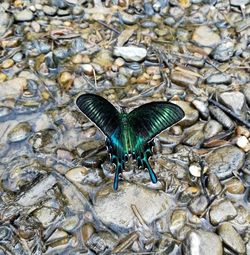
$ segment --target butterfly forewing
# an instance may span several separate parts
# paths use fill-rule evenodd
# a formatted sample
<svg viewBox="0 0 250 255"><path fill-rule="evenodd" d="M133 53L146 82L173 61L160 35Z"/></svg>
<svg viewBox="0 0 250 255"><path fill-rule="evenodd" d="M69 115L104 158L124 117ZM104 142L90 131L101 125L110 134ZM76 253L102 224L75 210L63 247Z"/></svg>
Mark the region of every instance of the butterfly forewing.
<svg viewBox="0 0 250 255"><path fill-rule="evenodd" d="M184 117L184 113L182 109L178 106L174 104L166 102L152 102L143 105L135 109L128 114L130 126L134 133L141 138L137 141L139 141L136 145L136 147L142 147L148 142L152 139L158 134L165 129L171 126L182 119Z"/></svg>
<svg viewBox="0 0 250 255"><path fill-rule="evenodd" d="M105 99L97 95L91 94L86 94L79 96L76 101L76 103L79 108L91 121L95 123L100 130L108 137L110 138L111 136L120 124L119 117L119 113L114 106Z"/></svg>

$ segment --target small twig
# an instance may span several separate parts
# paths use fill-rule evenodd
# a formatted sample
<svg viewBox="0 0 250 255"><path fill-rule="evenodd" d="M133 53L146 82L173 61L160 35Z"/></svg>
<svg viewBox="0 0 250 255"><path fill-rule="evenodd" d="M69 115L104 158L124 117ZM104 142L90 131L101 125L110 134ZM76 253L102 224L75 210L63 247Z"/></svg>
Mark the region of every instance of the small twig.
<svg viewBox="0 0 250 255"><path fill-rule="evenodd" d="M212 99L208 99L208 103L209 102L216 106L222 110L227 113L232 117L238 121L242 124L249 128L250 128L250 123L242 119L241 117L234 113L226 107L221 104L218 102Z"/></svg>
<svg viewBox="0 0 250 255"><path fill-rule="evenodd" d="M120 32L119 31L111 27L107 24L104 22L100 20L97 20L97 22L110 30L118 34L119 36Z"/></svg>

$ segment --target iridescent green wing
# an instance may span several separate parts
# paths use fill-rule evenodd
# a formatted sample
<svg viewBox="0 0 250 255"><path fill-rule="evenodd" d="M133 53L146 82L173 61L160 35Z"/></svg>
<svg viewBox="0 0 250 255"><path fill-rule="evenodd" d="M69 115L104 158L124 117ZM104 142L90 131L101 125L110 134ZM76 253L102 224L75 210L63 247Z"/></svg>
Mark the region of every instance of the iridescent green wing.
<svg viewBox="0 0 250 255"><path fill-rule="evenodd" d="M76 103L78 107L90 120L96 124L96 125L107 137L106 141L108 149L111 154L111 160L116 166L114 184L115 191L118 187L119 174L121 173L124 168L124 160L122 160L123 154L123 148L121 136L121 127L120 114L113 105L103 98L99 96L92 94L85 94L77 97Z"/></svg>
<svg viewBox="0 0 250 255"><path fill-rule="evenodd" d="M133 148L138 164L148 169L150 174L151 180L153 183L157 183L157 178L150 165L149 164L148 159L151 154L151 150L148 142L154 138L157 134L181 120L185 115L182 109L178 106L174 104L166 102L152 102L143 105L137 108L130 112L128 116L130 129L130 135L133 141Z"/></svg>
<svg viewBox="0 0 250 255"><path fill-rule="evenodd" d="M105 99L104 98L97 95L91 94L83 94L78 97L76 101L76 104L81 111L93 122L94 122L99 129L108 137L110 138L111 136L120 124L119 115L119 113L114 106Z"/></svg>

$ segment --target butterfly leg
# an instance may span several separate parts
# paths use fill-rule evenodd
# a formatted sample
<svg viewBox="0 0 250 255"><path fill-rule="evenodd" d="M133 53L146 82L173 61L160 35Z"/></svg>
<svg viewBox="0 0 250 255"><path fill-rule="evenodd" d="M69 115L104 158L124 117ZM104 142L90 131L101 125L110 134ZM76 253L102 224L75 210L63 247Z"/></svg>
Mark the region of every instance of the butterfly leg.
<svg viewBox="0 0 250 255"><path fill-rule="evenodd" d="M152 183L157 183L157 177L149 163L148 160L149 157L152 156L151 146L149 145L147 146L146 147L144 152L144 156L142 160L144 165L148 170L150 175L150 180L151 178Z"/></svg>

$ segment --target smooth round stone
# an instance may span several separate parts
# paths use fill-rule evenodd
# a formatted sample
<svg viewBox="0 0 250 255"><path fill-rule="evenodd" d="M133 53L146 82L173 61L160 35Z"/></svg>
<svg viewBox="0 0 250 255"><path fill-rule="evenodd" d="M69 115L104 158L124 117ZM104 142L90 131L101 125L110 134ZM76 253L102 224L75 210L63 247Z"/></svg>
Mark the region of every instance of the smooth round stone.
<svg viewBox="0 0 250 255"><path fill-rule="evenodd" d="M234 45L234 43L230 41L226 41L228 42L224 42L217 47L213 52L212 54L214 59L220 61L228 61L233 55L235 50Z"/></svg>
<svg viewBox="0 0 250 255"><path fill-rule="evenodd" d="M185 240L184 247L183 247L185 255L212 255L210 254L217 255L223 255L223 250L222 243L219 236L214 233L201 230L191 230L187 236Z"/></svg>
<svg viewBox="0 0 250 255"><path fill-rule="evenodd" d="M230 109L234 111L236 113L240 114L241 111L245 103L245 98L243 93L236 91L232 91L234 92L225 92L220 94L219 97L220 101L226 106Z"/></svg>
<svg viewBox="0 0 250 255"><path fill-rule="evenodd" d="M2 67L3 69L7 69L13 66L14 64L14 63L13 59L8 59L4 61L3 60Z"/></svg>
<svg viewBox="0 0 250 255"><path fill-rule="evenodd" d="M113 54L116 56L124 58L127 61L141 61L145 58L147 54L147 50L144 48L142 48L134 46L130 46L128 47L115 47Z"/></svg>
<svg viewBox="0 0 250 255"><path fill-rule="evenodd" d="M120 182L118 190L114 191L112 186L110 183L105 187L100 190L97 194L94 200L94 207L97 215L103 223L109 226L115 231L119 232L124 231L126 232L134 228L134 222L138 220L135 216L131 208L134 204L144 220L147 224L151 224L155 220L169 211L172 205L173 201L167 194L163 192L145 188L145 187L127 182Z"/></svg>
<svg viewBox="0 0 250 255"><path fill-rule="evenodd" d="M230 223L224 223L220 225L218 229L218 232L222 239L224 243L228 246L234 251L238 254L245 254L246 250L246 247L243 240L239 234L233 227Z"/></svg>
<svg viewBox="0 0 250 255"><path fill-rule="evenodd" d="M25 122L22 122L18 124L8 133L8 138L10 142L19 142L25 140L30 134L32 128L31 127L29 123Z"/></svg>
<svg viewBox="0 0 250 255"><path fill-rule="evenodd" d="M232 82L231 76L227 74L221 73L211 74L206 80L206 83L209 84L231 84Z"/></svg>
<svg viewBox="0 0 250 255"><path fill-rule="evenodd" d="M227 221L232 219L236 217L237 216L237 212L235 208L232 203L228 200L222 200L224 201L220 201L218 204L211 206L211 208L209 213L210 217L210 220L213 225L216 225L224 221Z"/></svg>
<svg viewBox="0 0 250 255"><path fill-rule="evenodd" d="M204 128L204 133L205 139L208 139L216 135L223 130L223 126L218 122L214 120L210 119L212 120L209 120L206 124Z"/></svg>
<svg viewBox="0 0 250 255"><path fill-rule="evenodd" d="M244 193L245 189L245 188L242 182L239 180L235 178L234 178L230 180L225 183L224 184L227 192L231 193L232 194L240 194Z"/></svg>
<svg viewBox="0 0 250 255"><path fill-rule="evenodd" d="M231 176L233 171L237 171L238 170L243 166L245 158L245 153L240 149L235 146L234 146L228 145L230 146L226 146L218 148L209 153L206 159L210 172L215 173L220 179L224 179L229 177Z"/></svg>
<svg viewBox="0 0 250 255"><path fill-rule="evenodd" d="M250 141L244 136L240 136L236 138L236 142L237 146L244 150L246 152L250 151Z"/></svg>
<svg viewBox="0 0 250 255"><path fill-rule="evenodd" d="M50 6L46 5L42 7L44 8L43 9L44 13L50 16L52 16L56 14L57 10L57 8L53 6Z"/></svg>
<svg viewBox="0 0 250 255"><path fill-rule="evenodd" d="M26 9L25 10L19 11L18 10L15 14L14 12L14 17L16 21L28 21L32 20L34 16L32 12L30 10Z"/></svg>
<svg viewBox="0 0 250 255"><path fill-rule="evenodd" d="M9 22L11 22L11 18L10 15L5 12L0 12L1 17L0 22L0 35L4 34L6 31L6 30L8 27Z"/></svg>
<svg viewBox="0 0 250 255"><path fill-rule="evenodd" d="M20 62L23 58L23 54L20 52L17 53L13 56L13 60L16 62Z"/></svg>
<svg viewBox="0 0 250 255"><path fill-rule="evenodd" d="M171 26L174 25L176 23L175 19L172 17L168 17L164 20L164 24L169 25L167 26Z"/></svg>
<svg viewBox="0 0 250 255"><path fill-rule="evenodd" d="M211 48L215 47L221 43L221 39L219 35L220 34L215 33L210 27L204 25L202 26L198 26L200 27L196 28L192 36L192 39L197 45Z"/></svg>
<svg viewBox="0 0 250 255"><path fill-rule="evenodd" d="M208 201L206 197L204 195L200 195L202 196L196 197L195 198L191 200L190 205L189 203L188 207L192 213L199 216L200 215L205 211L208 205Z"/></svg>

